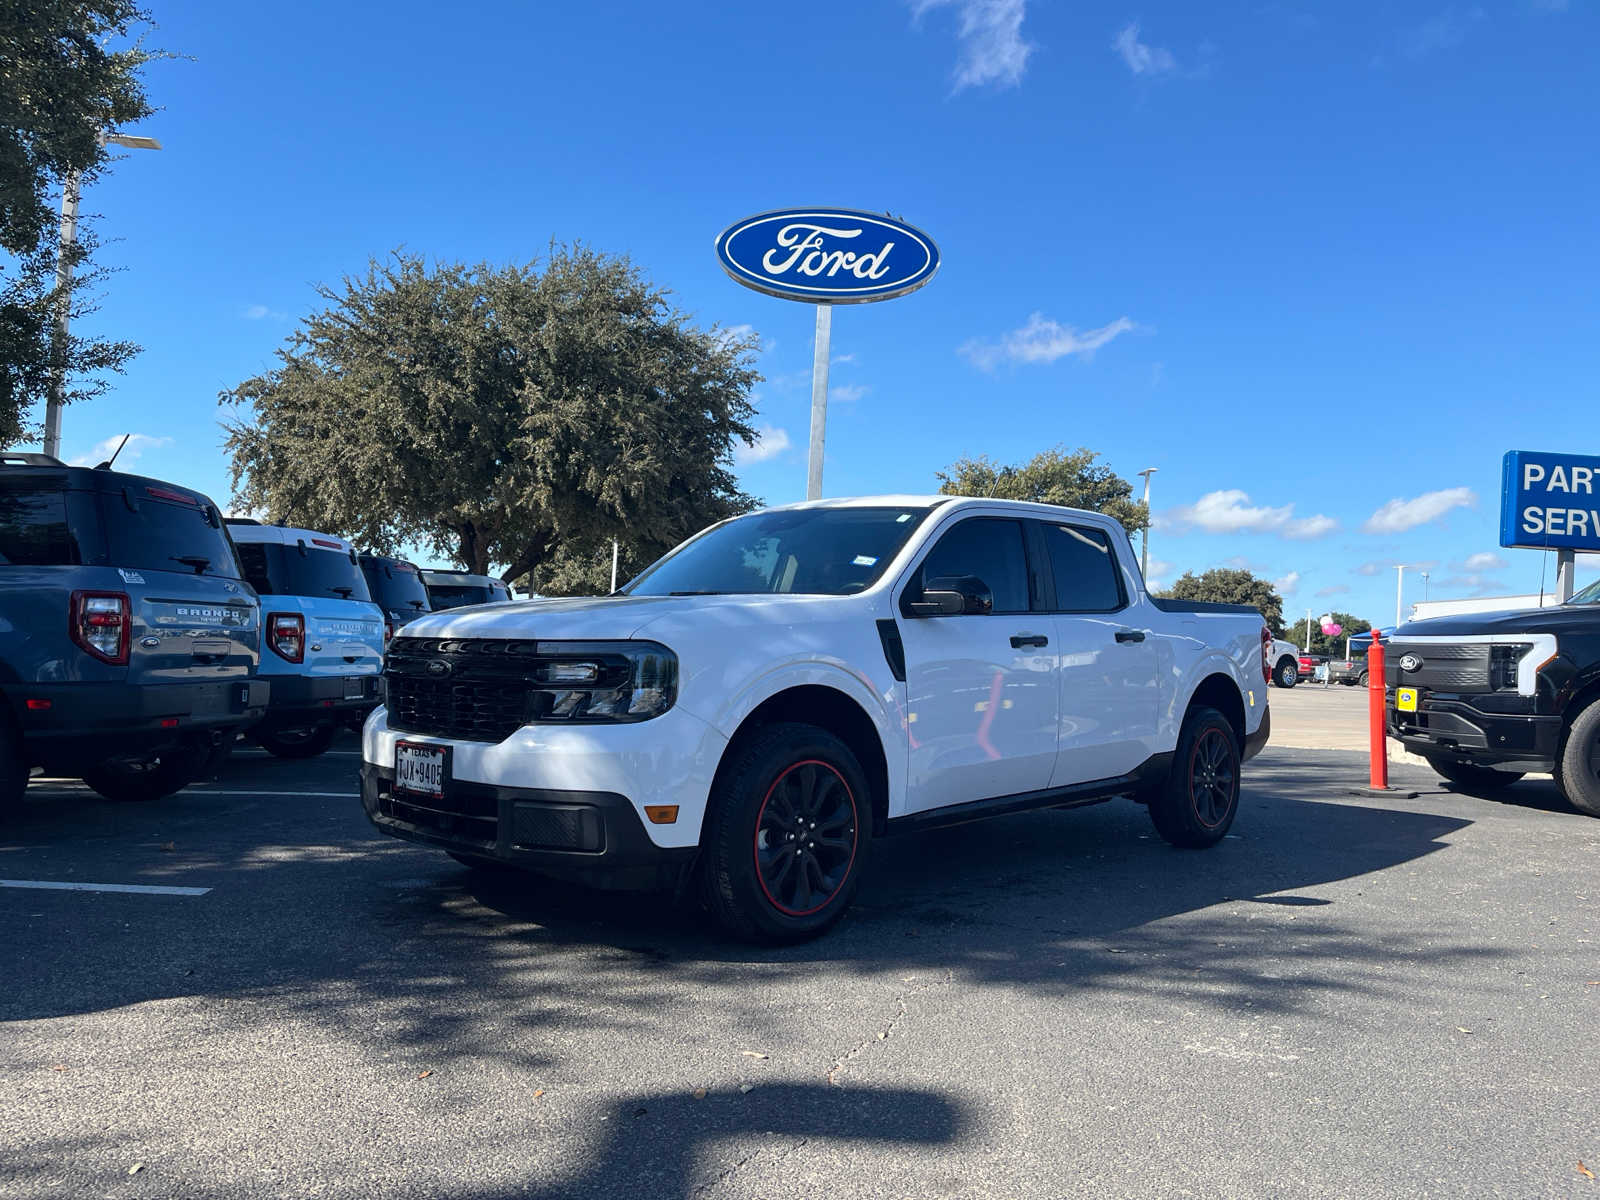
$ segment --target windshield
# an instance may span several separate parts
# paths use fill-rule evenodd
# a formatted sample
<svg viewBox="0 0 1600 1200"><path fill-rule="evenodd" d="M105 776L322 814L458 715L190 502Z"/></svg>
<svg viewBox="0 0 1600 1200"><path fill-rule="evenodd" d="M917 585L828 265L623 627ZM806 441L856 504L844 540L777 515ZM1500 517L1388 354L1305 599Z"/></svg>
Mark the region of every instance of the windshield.
<svg viewBox="0 0 1600 1200"><path fill-rule="evenodd" d="M361 568L374 601L387 611L414 614L430 611L429 596L415 567L406 563L388 562L381 559L371 559L362 561Z"/></svg>
<svg viewBox="0 0 1600 1200"><path fill-rule="evenodd" d="M627 594L642 596L757 593L843 595L860 592L874 583L931 509L896 506L772 510L738 518L715 527L679 547L622 590Z"/></svg>
<svg viewBox="0 0 1600 1200"><path fill-rule="evenodd" d="M1577 592L1568 602L1572 604L1591 604L1600 605L1600 580L1597 580Z"/></svg>

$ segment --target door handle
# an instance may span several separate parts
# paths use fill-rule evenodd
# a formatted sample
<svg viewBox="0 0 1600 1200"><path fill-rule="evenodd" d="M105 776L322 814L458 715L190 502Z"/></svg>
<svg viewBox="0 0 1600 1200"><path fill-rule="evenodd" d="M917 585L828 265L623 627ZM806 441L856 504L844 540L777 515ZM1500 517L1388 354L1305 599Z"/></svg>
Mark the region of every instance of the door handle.
<svg viewBox="0 0 1600 1200"><path fill-rule="evenodd" d="M1146 637L1144 631L1126 629L1115 632L1115 640L1119 643L1139 643L1144 641Z"/></svg>
<svg viewBox="0 0 1600 1200"><path fill-rule="evenodd" d="M1048 645L1048 637L1044 635L1030 634L1018 634L1010 637L1010 643L1013 648L1019 649L1025 647L1044 647Z"/></svg>

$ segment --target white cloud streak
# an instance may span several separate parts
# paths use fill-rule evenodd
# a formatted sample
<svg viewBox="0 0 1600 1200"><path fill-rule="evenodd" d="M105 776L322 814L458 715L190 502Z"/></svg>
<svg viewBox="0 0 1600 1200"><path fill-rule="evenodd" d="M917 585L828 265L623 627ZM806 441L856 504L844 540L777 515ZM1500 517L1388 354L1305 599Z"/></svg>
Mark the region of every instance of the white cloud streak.
<svg viewBox="0 0 1600 1200"><path fill-rule="evenodd" d="M733 456L735 464L742 467L769 460L788 450L791 445L790 437L786 430L775 426L762 426L757 429L757 439L752 443L735 446Z"/></svg>
<svg viewBox="0 0 1600 1200"><path fill-rule="evenodd" d="M1297 540L1308 540L1324 536L1338 528L1337 520L1322 514L1303 518L1294 518L1294 504L1275 507L1252 505L1248 494L1236 488L1206 493L1194 505L1180 506L1170 511L1167 519L1180 527L1197 528L1209 533L1229 534L1250 532L1275 533Z"/></svg>
<svg viewBox="0 0 1600 1200"><path fill-rule="evenodd" d="M1290 571L1285 575L1272 581L1273 589L1284 597L1291 595L1297 590L1301 576L1298 571Z"/></svg>
<svg viewBox="0 0 1600 1200"><path fill-rule="evenodd" d="M1348 585L1339 584L1327 586L1319 589L1314 593L1317 598L1326 598L1337 595L1349 593L1351 589Z"/></svg>
<svg viewBox="0 0 1600 1200"><path fill-rule="evenodd" d="M170 437L146 435L141 433L130 434L126 445L116 459L117 468L124 468L138 459L145 450L170 446L174 440ZM87 452L74 457L70 461L71 465L84 466L94 466L109 459L122 441L123 435L117 434L98 442Z"/></svg>
<svg viewBox="0 0 1600 1200"><path fill-rule="evenodd" d="M1410 499L1398 498L1392 499L1379 508L1363 525L1364 532L1378 534L1390 534L1402 532L1439 520L1455 508L1474 506L1477 501L1476 493L1464 486L1425 493Z"/></svg>
<svg viewBox="0 0 1600 1200"><path fill-rule="evenodd" d="M1507 568L1508 564L1501 556L1492 552L1480 552L1468 556L1460 565L1460 569L1468 573L1476 573L1503 570Z"/></svg>
<svg viewBox="0 0 1600 1200"><path fill-rule="evenodd" d="M829 400L845 403L851 403L861 400L870 392L870 387L866 385L848 384L831 385L829 389Z"/></svg>
<svg viewBox="0 0 1600 1200"><path fill-rule="evenodd" d="M1023 38L1021 28L1026 12L1026 0L911 0L913 20L918 22L927 12L952 7L957 13L957 35L960 51L953 77L955 91L981 86L1015 87L1020 84L1035 46Z"/></svg>
<svg viewBox="0 0 1600 1200"><path fill-rule="evenodd" d="M274 310L263 304L252 304L243 310L241 314L246 320L257 320L270 319L274 321L288 320L287 314L280 311Z"/></svg>
<svg viewBox="0 0 1600 1200"><path fill-rule="evenodd" d="M1065 326L1035 311L1023 327L1003 335L997 342L972 339L961 346L959 352L980 369L992 370L1002 362L1025 363L1052 363L1066 356L1075 355L1085 359L1120 335L1138 328L1131 319L1123 316L1097 329L1082 331Z"/></svg>
<svg viewBox="0 0 1600 1200"><path fill-rule="evenodd" d="M1112 43L1113 47L1121 56L1129 70L1136 76L1165 74L1176 70L1178 64L1171 52L1163 48L1151 46L1139 40L1140 27L1135 21L1120 31Z"/></svg>

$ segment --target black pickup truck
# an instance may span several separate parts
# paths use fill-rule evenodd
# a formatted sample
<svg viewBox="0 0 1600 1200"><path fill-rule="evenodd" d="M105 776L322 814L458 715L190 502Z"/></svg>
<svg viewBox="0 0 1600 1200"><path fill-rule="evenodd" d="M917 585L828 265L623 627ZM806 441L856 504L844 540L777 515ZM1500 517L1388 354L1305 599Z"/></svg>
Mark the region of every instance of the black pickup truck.
<svg viewBox="0 0 1600 1200"><path fill-rule="evenodd" d="M1424 756L1439 774L1465 791L1495 791L1532 772L1552 772L1563 795L1579 811L1600 817L1600 585L1599 581L1580 591L1566 604L1544 609L1438 618L1402 625L1388 644L1385 667L1389 732L1410 751Z"/></svg>

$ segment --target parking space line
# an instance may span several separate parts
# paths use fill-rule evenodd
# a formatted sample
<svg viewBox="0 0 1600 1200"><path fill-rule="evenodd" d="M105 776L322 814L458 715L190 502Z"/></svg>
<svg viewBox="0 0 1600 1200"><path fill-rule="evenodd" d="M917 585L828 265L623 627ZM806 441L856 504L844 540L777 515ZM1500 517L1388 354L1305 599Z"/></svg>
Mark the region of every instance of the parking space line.
<svg viewBox="0 0 1600 1200"><path fill-rule="evenodd" d="M44 890L58 890L161 895L201 896L206 894L213 889L205 887L166 886L19 880L0 879L0 888L10 888Z"/></svg>

